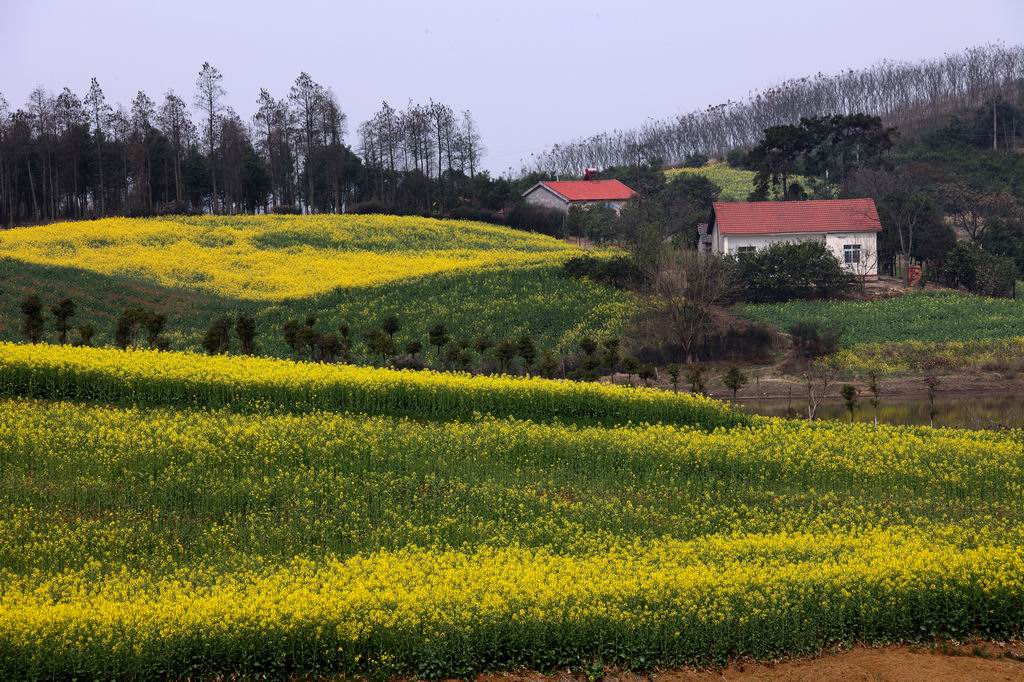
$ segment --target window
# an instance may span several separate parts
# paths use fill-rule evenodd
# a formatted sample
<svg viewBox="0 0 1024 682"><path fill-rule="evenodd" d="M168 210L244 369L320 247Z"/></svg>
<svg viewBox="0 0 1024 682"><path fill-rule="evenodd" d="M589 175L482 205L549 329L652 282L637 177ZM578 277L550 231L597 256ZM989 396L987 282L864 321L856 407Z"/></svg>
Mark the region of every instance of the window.
<svg viewBox="0 0 1024 682"><path fill-rule="evenodd" d="M861 261L861 244L845 244L843 247L844 262L847 266L858 265Z"/></svg>
<svg viewBox="0 0 1024 682"><path fill-rule="evenodd" d="M756 246L741 246L736 249L737 255L747 255L752 254L756 252Z"/></svg>

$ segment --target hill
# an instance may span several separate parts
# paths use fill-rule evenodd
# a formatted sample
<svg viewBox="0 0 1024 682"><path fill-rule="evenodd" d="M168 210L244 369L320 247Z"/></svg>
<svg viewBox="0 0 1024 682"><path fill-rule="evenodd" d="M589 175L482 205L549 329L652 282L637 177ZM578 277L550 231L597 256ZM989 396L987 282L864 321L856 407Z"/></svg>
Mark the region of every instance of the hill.
<svg viewBox="0 0 1024 682"><path fill-rule="evenodd" d="M435 323L445 323L453 336L488 335L497 340L531 332L542 349L567 347L585 333L612 333L621 322L626 297L609 288L560 276L561 262L580 250L563 242L544 236L475 222L375 215L213 217L215 216L83 221L9 230L0 234L0 339L19 340L19 305L24 296L35 292L48 305L68 296L79 306L73 323L92 323L97 329L96 343L110 344L117 316L127 307L142 306L168 316L168 338L175 349L196 349L214 318L248 312L256 318L260 353L289 356L281 331L286 319L316 315L321 329L334 330L344 321L357 333L389 315L397 315L402 325L398 340L417 338L426 344L426 331ZM354 352L368 360L367 351L357 344Z"/></svg>

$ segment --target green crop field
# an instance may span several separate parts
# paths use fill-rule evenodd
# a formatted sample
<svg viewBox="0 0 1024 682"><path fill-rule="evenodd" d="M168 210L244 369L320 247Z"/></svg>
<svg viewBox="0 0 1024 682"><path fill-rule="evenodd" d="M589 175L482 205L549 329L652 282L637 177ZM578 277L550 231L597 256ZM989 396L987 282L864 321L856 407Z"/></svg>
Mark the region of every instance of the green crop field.
<svg viewBox="0 0 1024 682"><path fill-rule="evenodd" d="M803 422L741 416L710 398L618 386L388 370L168 352L4 345L0 352L0 676L6 679L361 676L437 678L527 668L545 671L717 664L739 655L770 659L848 643L1020 636L1024 627L1024 449L1020 434Z"/></svg>
<svg viewBox="0 0 1024 682"><path fill-rule="evenodd" d="M0 233L0 340L21 340L19 303L29 294L37 294L47 306L69 296L79 307L72 324L90 323L97 329L95 343L111 344L117 317L128 307L140 306L168 316L167 338L175 349L196 350L212 321L220 315L247 313L256 318L258 353L281 357L289 354L281 329L287 319L317 315L319 329L329 333L345 322L356 333L394 313L400 318L399 347L412 338L426 343L426 331L437 322L445 324L453 337L487 335L496 340L531 333L539 349L567 349L585 334L600 336L616 333L624 320L628 296L604 286L562 276L561 262L580 251L574 246L544 236L472 222L388 216L299 216L203 217L154 219L112 219L16 229ZM354 348L356 360L372 359L359 342Z"/></svg>
<svg viewBox="0 0 1024 682"><path fill-rule="evenodd" d="M931 370L968 370L988 367L1010 371L1020 366L1024 341L1024 300L989 298L954 292L916 292L893 298L874 301L793 301L777 304L738 305L733 310L742 317L765 323L785 332L798 322L811 322L824 329L842 331L838 361L847 372L857 373L903 374Z"/></svg>
<svg viewBox="0 0 1024 682"><path fill-rule="evenodd" d="M928 341L932 342L998 339L1024 336L1024 301L990 298L952 292L922 292L881 300L864 302L848 301L793 301L777 304L739 305L733 310L745 318L766 323L784 331L797 322L814 322L825 328L843 331L841 346L848 347L869 343L887 343L909 341Z"/></svg>

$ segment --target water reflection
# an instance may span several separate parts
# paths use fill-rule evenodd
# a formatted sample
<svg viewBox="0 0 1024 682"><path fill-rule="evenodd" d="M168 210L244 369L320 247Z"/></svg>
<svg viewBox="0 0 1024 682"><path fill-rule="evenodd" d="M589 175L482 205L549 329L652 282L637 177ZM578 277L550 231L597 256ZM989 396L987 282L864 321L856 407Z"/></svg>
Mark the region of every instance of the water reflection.
<svg viewBox="0 0 1024 682"><path fill-rule="evenodd" d="M1024 397L1017 395L989 396L964 395L937 398L935 425L976 429L1024 428ZM920 425L929 423L929 409L927 397L899 397L887 398L883 396L878 408L878 419L880 423ZM741 401L742 408L751 413L773 416L806 418L806 403L794 397L792 401L782 399ZM818 405L817 418L849 421L850 416L843 401L828 401ZM860 395L854 420L871 422L874 418L874 410L866 398Z"/></svg>

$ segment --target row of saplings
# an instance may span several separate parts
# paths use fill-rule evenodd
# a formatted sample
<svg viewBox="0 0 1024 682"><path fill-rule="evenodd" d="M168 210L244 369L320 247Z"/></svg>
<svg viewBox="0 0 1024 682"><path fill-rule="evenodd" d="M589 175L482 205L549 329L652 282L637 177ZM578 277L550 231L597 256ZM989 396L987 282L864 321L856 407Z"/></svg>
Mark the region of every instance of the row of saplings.
<svg viewBox="0 0 1024 682"><path fill-rule="evenodd" d="M598 342L588 336L580 340L578 354L564 357L552 351L539 352L531 335L522 333L518 338L496 341L485 335L453 338L444 323L437 323L428 331L426 342L436 351L437 369L457 369L468 372L537 374L543 377L591 381L607 375L624 374L629 385L636 377L646 385L659 377L654 366L622 353L619 338L610 337ZM321 332L316 329L317 317L311 315L303 320L290 319L283 326L284 340L297 359L327 363L352 362L355 339L349 325L342 323L336 332ZM402 328L399 318L392 315L360 333L366 353L384 365L407 369L424 369L424 342L416 339L400 343L395 337ZM115 325L114 344L123 350L144 343L151 349L168 350L170 345L164 334L167 323L166 315L139 307L129 307L121 313ZM202 339L203 350L212 355L230 352L233 332L241 354L256 354L256 321L252 316L241 314L234 319L225 315L214 320ZM78 308L72 299L64 298L49 308L58 343L91 346L96 330L91 323L72 326ZM31 343L43 342L46 332L46 309L37 296L31 294L21 302L23 335ZM684 365L672 364L666 368L672 386L677 392L684 380L693 393L706 393L706 370L699 364ZM731 367L722 378L734 397L748 382L748 377L736 367Z"/></svg>
<svg viewBox="0 0 1024 682"><path fill-rule="evenodd" d="M123 310L116 322L114 333L114 344L123 350L138 345L144 340L150 349L168 350L171 343L163 336L167 323L166 315L140 307L131 307ZM238 338L241 352L251 355L256 353L256 324L254 318L242 313L234 322L228 315L218 318L206 333L202 343L205 350L211 354L225 353L229 350L232 326ZM72 320L77 315L77 306L71 298L64 298L49 307L58 343L62 345L70 343L76 346L91 346L96 333L95 326L87 322L74 327ZM37 295L29 295L22 300L20 307L22 318L22 332L26 340L32 343L41 343L44 339L47 331L46 308Z"/></svg>
<svg viewBox="0 0 1024 682"><path fill-rule="evenodd" d="M497 341L486 335L453 338L446 325L438 322L428 330L426 341L435 351L437 369L458 369L466 372L539 375L546 378L566 378L579 381L594 381L606 375L626 374L626 383L632 385L635 376L646 385L659 378L656 367L650 363L641 363L636 357L622 354L620 339L611 336L599 342L588 336L579 340L579 354L564 356L550 350L539 353L531 335L523 334L517 338ZM297 359L324 362L352 362L354 339L350 326L342 322L337 332L320 333L315 326L318 318L311 316L303 320L292 319L284 324L285 340ZM396 337L402 328L399 318L393 314L360 334L368 356L379 359L379 364L404 369L426 369L423 340L413 339L401 344ZM698 364L673 364L666 367L672 386L677 392L684 379L694 393L706 393L706 369ZM724 385L732 391L734 397L750 380L738 367L730 367L722 378Z"/></svg>

